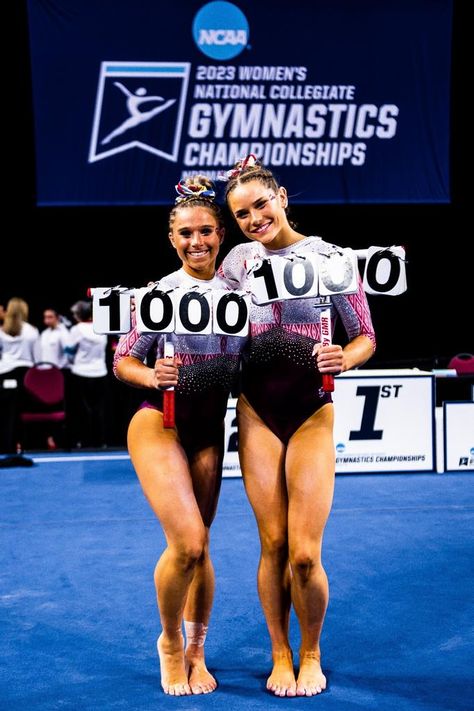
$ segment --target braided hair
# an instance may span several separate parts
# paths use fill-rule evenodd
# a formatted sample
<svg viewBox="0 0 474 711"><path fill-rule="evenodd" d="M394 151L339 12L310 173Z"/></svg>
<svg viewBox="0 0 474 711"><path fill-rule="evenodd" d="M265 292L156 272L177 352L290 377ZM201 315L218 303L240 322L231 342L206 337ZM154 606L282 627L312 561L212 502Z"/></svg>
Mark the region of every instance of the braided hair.
<svg viewBox="0 0 474 711"><path fill-rule="evenodd" d="M227 172L220 176L220 179L226 181L227 185L225 189L225 200L229 205L229 197L231 193L237 186L256 180L260 182L266 187L273 190L277 194L280 188L279 184L272 172L264 166L254 154L248 154L246 157L240 160ZM296 223L288 219L291 228L296 228ZM285 207L285 212L288 218L289 208Z"/></svg>
<svg viewBox="0 0 474 711"><path fill-rule="evenodd" d="M214 214L220 228L224 228L224 222L220 208L215 201L215 192L214 185L210 179L203 175L197 175L190 176L180 181L175 187L177 194L174 206L170 212L169 219L169 230L172 231L172 227L177 213L181 208L198 207L204 207Z"/></svg>

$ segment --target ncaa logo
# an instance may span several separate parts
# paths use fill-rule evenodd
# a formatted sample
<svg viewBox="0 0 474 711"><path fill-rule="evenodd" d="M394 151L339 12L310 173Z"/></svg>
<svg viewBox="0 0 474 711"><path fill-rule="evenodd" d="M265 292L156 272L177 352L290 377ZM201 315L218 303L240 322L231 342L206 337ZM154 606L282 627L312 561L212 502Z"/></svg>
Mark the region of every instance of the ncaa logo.
<svg viewBox="0 0 474 711"><path fill-rule="evenodd" d="M134 148L138 148L173 162L177 162L183 120L190 67L190 63L170 62L121 62L109 61L101 63L89 157L89 162L94 162Z"/></svg>
<svg viewBox="0 0 474 711"><path fill-rule="evenodd" d="M232 59L242 52L247 45L249 33L248 21L242 11L232 3L223 1L209 2L199 10L195 17L192 28L194 41L198 47L204 54L213 59L220 60Z"/></svg>

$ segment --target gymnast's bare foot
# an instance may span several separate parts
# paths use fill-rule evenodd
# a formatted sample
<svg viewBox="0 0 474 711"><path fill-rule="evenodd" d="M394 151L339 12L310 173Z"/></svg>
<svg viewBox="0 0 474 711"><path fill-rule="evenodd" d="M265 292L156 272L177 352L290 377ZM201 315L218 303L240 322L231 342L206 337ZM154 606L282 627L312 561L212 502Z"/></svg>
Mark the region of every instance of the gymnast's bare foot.
<svg viewBox="0 0 474 711"><path fill-rule="evenodd" d="M188 670L188 681L192 694L207 694L213 692L217 686L217 680L211 675L206 666L204 655L203 647L198 647L195 645L189 645L186 650L185 654L186 666Z"/></svg>
<svg viewBox="0 0 474 711"><path fill-rule="evenodd" d="M160 662L161 676L161 682L163 689L166 694L177 696L188 695L192 693L189 685L185 667L184 650L184 641L181 634L181 639L173 640L165 637L162 632L157 641L157 648Z"/></svg>
<svg viewBox="0 0 474 711"><path fill-rule="evenodd" d="M312 696L321 693L326 687L326 678L322 671L320 663L320 651L300 651L300 666L296 689L296 696Z"/></svg>
<svg viewBox="0 0 474 711"><path fill-rule="evenodd" d="M267 689L277 696L287 696L292 697L296 695L296 683L293 666L293 658L291 650L285 650L285 651L273 653L273 660L274 664L272 672L267 681Z"/></svg>

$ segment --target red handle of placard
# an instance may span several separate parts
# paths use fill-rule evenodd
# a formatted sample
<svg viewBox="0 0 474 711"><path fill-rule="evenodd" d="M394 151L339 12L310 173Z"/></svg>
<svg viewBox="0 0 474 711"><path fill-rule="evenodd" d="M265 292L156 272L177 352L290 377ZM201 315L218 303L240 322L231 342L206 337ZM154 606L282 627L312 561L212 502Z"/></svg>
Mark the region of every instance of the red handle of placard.
<svg viewBox="0 0 474 711"><path fill-rule="evenodd" d="M322 390L325 392L334 392L335 387L334 386L334 376L330 374L323 374L322 377Z"/></svg>
<svg viewBox="0 0 474 711"><path fill-rule="evenodd" d="M320 317L321 339L322 346L331 345L332 341L331 324L331 312L329 308L321 311ZM323 392L334 392L334 376L331 374L322 374L322 388Z"/></svg>
<svg viewBox="0 0 474 711"><path fill-rule="evenodd" d="M163 424L165 428L175 428L175 394L174 387L171 387L163 391ZM174 344L165 337L164 348L164 358L174 358Z"/></svg>
<svg viewBox="0 0 474 711"><path fill-rule="evenodd" d="M172 389L168 389L163 392L163 426L166 428L175 428L175 391Z"/></svg>

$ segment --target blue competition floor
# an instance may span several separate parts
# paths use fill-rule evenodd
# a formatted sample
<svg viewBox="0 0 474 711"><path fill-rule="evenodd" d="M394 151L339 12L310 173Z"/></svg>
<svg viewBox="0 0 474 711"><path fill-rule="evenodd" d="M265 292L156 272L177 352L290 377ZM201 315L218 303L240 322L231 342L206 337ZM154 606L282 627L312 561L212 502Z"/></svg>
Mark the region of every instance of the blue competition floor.
<svg viewBox="0 0 474 711"><path fill-rule="evenodd" d="M473 579L474 483L473 474L338 476L335 501L325 539L324 559L330 582L331 598L322 637L323 665L329 680L329 689L318 698L277 699L264 691L270 665L269 642L256 591L255 576L258 554L256 527L240 479L225 479L211 543L217 578L216 598L207 645L208 664L219 680L219 689L211 695L171 698L161 692L155 642L159 629L153 582L153 567L163 547L163 535L141 492L128 459L63 461L49 457L31 468L0 469L1 520L0 617L0 709L16 711L93 710L203 709L233 711L304 707L342 711L453 711L473 709ZM297 629L292 621L294 648L298 648Z"/></svg>

